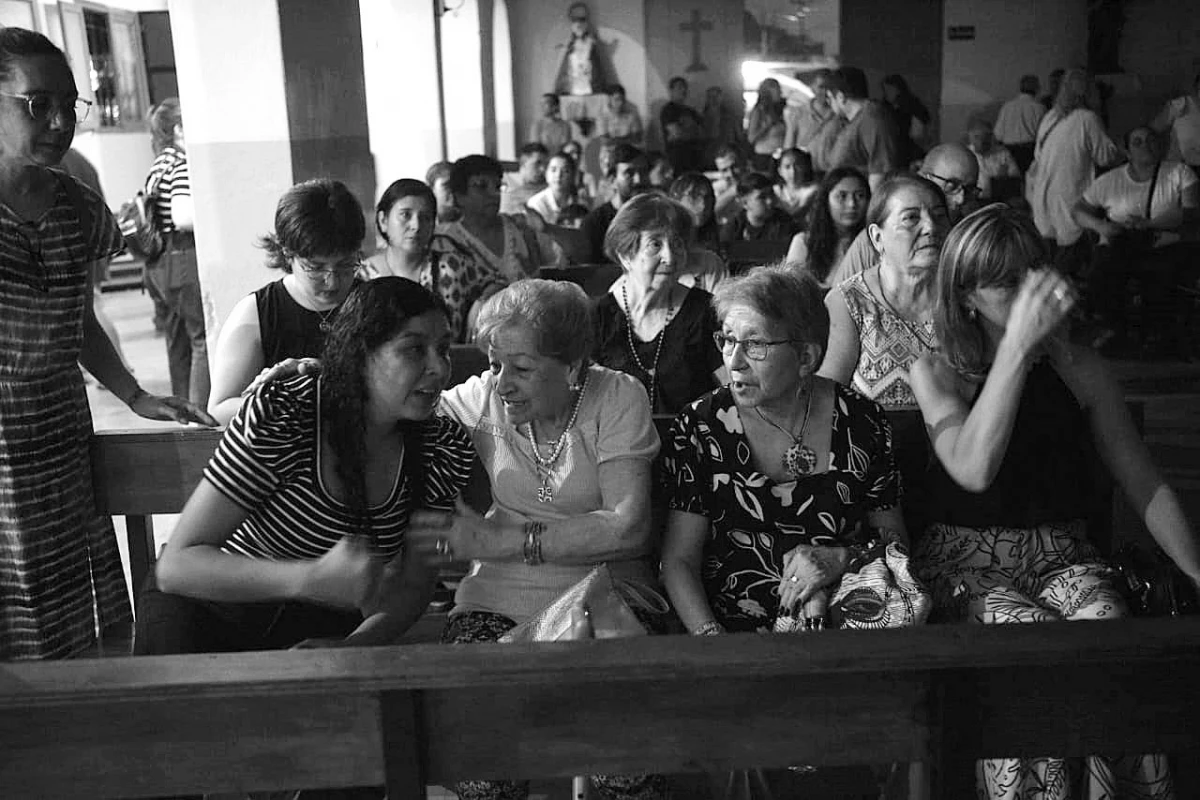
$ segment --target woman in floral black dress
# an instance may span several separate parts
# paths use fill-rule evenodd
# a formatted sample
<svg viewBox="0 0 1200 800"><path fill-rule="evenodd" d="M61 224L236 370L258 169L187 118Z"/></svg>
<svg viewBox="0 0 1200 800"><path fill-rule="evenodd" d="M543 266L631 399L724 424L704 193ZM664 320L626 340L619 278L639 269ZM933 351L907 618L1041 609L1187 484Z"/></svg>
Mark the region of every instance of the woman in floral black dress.
<svg viewBox="0 0 1200 800"><path fill-rule="evenodd" d="M899 483L892 452L890 427L880 407L842 386L815 375L827 341L829 323L818 286L812 277L779 267L764 267L719 286L714 299L721 328L716 336L731 383L699 399L680 414L665 445L665 468L669 484L671 515L663 553L663 578L680 617L693 634L769 630L782 609L790 611L821 595L867 554L873 542L904 541L905 533L899 507Z"/></svg>

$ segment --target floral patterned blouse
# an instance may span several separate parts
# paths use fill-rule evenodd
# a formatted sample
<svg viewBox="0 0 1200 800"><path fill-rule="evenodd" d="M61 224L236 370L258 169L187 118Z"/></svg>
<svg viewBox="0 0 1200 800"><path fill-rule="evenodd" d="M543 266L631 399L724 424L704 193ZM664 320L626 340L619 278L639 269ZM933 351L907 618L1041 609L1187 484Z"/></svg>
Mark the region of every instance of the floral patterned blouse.
<svg viewBox="0 0 1200 800"><path fill-rule="evenodd" d="M756 470L739 411L727 386L717 390L690 405L676 418L664 449L664 467L671 509L709 517L711 532L705 546L700 578L716 618L730 631L770 631L777 613L784 555L799 544L840 545L864 543L870 538L862 523L867 512L887 509L899 503L900 483L893 456L891 428L880 406L845 387L836 384L828 471L780 484Z"/></svg>

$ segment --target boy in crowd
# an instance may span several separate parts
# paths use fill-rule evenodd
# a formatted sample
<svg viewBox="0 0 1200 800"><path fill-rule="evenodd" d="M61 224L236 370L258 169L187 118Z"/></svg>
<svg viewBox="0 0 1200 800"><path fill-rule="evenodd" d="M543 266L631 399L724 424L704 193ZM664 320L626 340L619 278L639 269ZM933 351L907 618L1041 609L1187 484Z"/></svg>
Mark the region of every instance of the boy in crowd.
<svg viewBox="0 0 1200 800"><path fill-rule="evenodd" d="M739 211L731 220L722 226L720 239L723 244L739 241L790 241L798 229L791 217L775 205L777 200L772 180L761 173L751 172L739 179L736 188Z"/></svg>
<svg viewBox="0 0 1200 800"><path fill-rule="evenodd" d="M547 148L539 142L530 142L521 148L518 155L519 163L518 172L505 175L501 204L501 213L516 215L523 214L527 202L532 196L546 187L545 174L549 158Z"/></svg>

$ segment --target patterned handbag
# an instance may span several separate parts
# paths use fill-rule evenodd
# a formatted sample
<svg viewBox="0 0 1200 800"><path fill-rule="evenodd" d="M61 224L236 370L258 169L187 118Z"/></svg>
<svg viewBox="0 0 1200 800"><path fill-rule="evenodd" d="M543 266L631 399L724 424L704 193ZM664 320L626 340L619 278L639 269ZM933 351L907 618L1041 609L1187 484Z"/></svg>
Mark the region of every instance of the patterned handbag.
<svg viewBox="0 0 1200 800"><path fill-rule="evenodd" d="M853 560L838 585L829 603L830 627L844 629L872 629L904 627L925 623L932 607L932 596L911 572L908 551L902 544L895 542L885 544L878 542L871 545L864 553Z"/></svg>

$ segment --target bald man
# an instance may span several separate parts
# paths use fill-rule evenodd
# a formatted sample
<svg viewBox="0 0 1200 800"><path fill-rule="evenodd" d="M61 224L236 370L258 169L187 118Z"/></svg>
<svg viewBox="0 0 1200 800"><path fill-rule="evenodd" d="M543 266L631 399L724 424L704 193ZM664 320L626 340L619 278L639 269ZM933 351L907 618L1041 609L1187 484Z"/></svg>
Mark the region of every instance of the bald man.
<svg viewBox="0 0 1200 800"><path fill-rule="evenodd" d="M965 214L974 209L978 188L978 162L973 153L963 145L955 143L939 144L929 151L923 161L918 174L938 185L946 196L948 211L952 224L957 223ZM836 286L847 279L878 264L878 254L870 242L867 230L863 229L851 244L830 280L830 286Z"/></svg>

